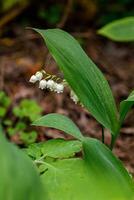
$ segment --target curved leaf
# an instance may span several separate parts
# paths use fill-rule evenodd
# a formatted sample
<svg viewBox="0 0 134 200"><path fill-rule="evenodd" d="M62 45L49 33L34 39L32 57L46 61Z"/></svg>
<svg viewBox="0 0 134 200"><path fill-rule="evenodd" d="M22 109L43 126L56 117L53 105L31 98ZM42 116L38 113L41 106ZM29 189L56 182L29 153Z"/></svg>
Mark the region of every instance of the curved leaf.
<svg viewBox="0 0 134 200"><path fill-rule="evenodd" d="M14 145L7 142L1 132L0 135L0 199L3 200L25 200L23 199L32 200L38 200L36 199L42 200L42 186L40 178L34 166L28 157L20 150Z"/></svg>
<svg viewBox="0 0 134 200"><path fill-rule="evenodd" d="M45 41L47 46L60 68L63 72L65 78L73 90L77 95L80 101L91 113L95 118L107 128L111 130L112 134L115 135L118 131L118 125L117 112L114 100L109 86L106 80L101 72L92 61L85 53L76 40L72 36L65 32L59 29L51 29L47 30L33 29L41 34Z"/></svg>
<svg viewBox="0 0 134 200"><path fill-rule="evenodd" d="M123 42L127 42L134 41L134 17L128 17L126 18L121 19L117 20L116 20L108 24L101 28L98 32L99 34L109 38L115 41Z"/></svg>
<svg viewBox="0 0 134 200"><path fill-rule="evenodd" d="M125 100L120 103L120 123L122 124L125 119L126 116L128 112L134 104L134 92L133 90L126 100Z"/></svg>
<svg viewBox="0 0 134 200"><path fill-rule="evenodd" d="M100 199L115 199L126 200L130 199L133 200L134 198L134 183L132 179L125 168L123 166L120 160L117 159L113 154L111 150L98 140L89 138L85 138L83 141L84 156L86 163L91 170L92 168L92 173L93 179L101 180L100 181L99 186L101 191L108 191L104 194L100 195ZM104 198L102 198L103 196L104 195Z"/></svg>
<svg viewBox="0 0 134 200"><path fill-rule="evenodd" d="M41 126L49 127L51 128L55 128L69 134L78 139L81 140L83 137L79 129L74 123L74 122L67 117L61 114L52 113L47 115L46 115L35 121L32 125Z"/></svg>

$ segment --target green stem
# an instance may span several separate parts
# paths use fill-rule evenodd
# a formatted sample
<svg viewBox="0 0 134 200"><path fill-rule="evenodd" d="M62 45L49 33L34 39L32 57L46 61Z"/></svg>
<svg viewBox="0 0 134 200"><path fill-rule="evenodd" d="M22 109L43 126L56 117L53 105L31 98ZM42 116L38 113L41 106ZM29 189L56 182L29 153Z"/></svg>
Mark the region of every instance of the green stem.
<svg viewBox="0 0 134 200"><path fill-rule="evenodd" d="M49 167L50 168L55 169L53 170L57 170L57 168L50 164L44 161L38 160L34 160L34 163L39 164L43 164Z"/></svg>
<svg viewBox="0 0 134 200"><path fill-rule="evenodd" d="M105 143L105 138L104 131L104 127L102 125L102 143Z"/></svg>
<svg viewBox="0 0 134 200"><path fill-rule="evenodd" d="M110 149L113 150L114 144L116 139L112 134L111 140Z"/></svg>

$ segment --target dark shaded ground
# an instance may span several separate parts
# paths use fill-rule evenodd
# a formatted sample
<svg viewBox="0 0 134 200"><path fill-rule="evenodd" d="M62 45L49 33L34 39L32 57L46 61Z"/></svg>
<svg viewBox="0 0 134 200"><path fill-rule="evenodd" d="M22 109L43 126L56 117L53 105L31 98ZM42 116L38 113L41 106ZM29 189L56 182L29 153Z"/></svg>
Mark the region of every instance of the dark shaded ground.
<svg viewBox="0 0 134 200"><path fill-rule="evenodd" d="M28 82L30 76L43 67L46 60L47 51L42 41L39 36L28 31L18 30L18 35L16 39L1 39L0 42L0 81L1 89L4 89L11 97L14 105L22 98L29 98L36 99L40 103L44 110L44 114L55 112L65 114L71 117L78 125L84 134L87 135L100 138L101 134L101 127L86 110L72 102L69 97L68 91L59 95L42 91L38 89L38 86L32 85ZM127 97L127 96L134 87L134 77L133 79L134 71L134 51L133 44L121 44L102 39L93 32L91 32L85 42L85 47L88 54L105 74L112 88L117 104L122 99ZM134 111L131 111L125 122L125 123L121 131L121 134L117 141L114 151L118 157L122 160L130 172L134 174ZM64 134L54 130L48 129L39 129L39 140L44 140L49 138L66 137ZM59 74L58 69L52 60L46 68L47 72ZM106 140L109 141L109 135L106 130L107 135ZM17 138L12 139L17 142Z"/></svg>

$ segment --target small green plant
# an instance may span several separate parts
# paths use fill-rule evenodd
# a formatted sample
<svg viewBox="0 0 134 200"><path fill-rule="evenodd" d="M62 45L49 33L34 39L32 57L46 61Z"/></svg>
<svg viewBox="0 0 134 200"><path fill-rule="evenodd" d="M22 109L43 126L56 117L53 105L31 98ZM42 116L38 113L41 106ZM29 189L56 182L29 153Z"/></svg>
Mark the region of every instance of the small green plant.
<svg viewBox="0 0 134 200"><path fill-rule="evenodd" d="M42 110L41 108L35 101L27 99L21 100L19 104L16 106L12 108L11 101L11 99L2 91L0 91L0 111L1 123L4 129L8 135L10 137L15 136L13 135L19 134L20 139L23 143L27 145L35 142L37 138L37 132L32 130L30 132L29 127L30 123L31 123L35 120L41 116L41 112ZM8 113L11 112L11 114ZM9 116L12 115L11 117Z"/></svg>
<svg viewBox="0 0 134 200"><path fill-rule="evenodd" d="M122 19L116 20L106 25L99 30L98 33L101 35L111 39L115 41L122 42L129 42L134 41L134 18L133 16L131 17L127 17Z"/></svg>
<svg viewBox="0 0 134 200"><path fill-rule="evenodd" d="M34 200L38 198L40 200L105 200L134 200L134 183L132 178L120 161L113 153L112 150L120 131L121 126L128 112L134 103L134 92L131 93L128 98L120 103L120 110L118 111L110 88L107 81L101 72L97 67L85 53L75 39L67 33L61 30L57 29L42 30L36 29L44 38L47 46L60 68L64 75L65 80L60 79L54 75L47 74L45 71L38 72L30 78L30 82L34 83L38 81L40 89L47 89L61 94L66 86L71 89L71 98L76 102L88 109L90 112L103 127L108 129L111 135L111 144L108 148L105 144L105 135L102 130L103 143L96 139L88 137L84 137L78 127L66 116L59 114L52 113L35 120L32 125L55 128L72 136L77 140L66 141L62 139L56 139L41 143L31 145L22 152L8 142L0 134L0 156L2 159L0 167L0 174L2 174L0 193L0 199L14 200L23 199ZM8 190L11 191L9 198L6 197L7 182L8 184ZM33 163L27 158L24 152L28 154ZM10 185L11 177L15 180ZM12 175L13 171L17 172ZM24 168L22 169L20 165Z"/></svg>
<svg viewBox="0 0 134 200"><path fill-rule="evenodd" d="M32 122L38 118L38 116L39 118L42 110L40 106L33 100L32 100L25 99L21 101L19 105L13 108L13 112L15 116L21 119L27 118L30 122Z"/></svg>
<svg viewBox="0 0 134 200"><path fill-rule="evenodd" d="M108 200L118 199L125 200L134 199L134 185L133 181L128 173L120 162L107 147L107 146L95 139L84 137L74 123L65 116L57 114L49 114L34 122L34 125L55 128L63 131L68 134L74 136L77 140L81 141L83 154L82 158L73 157L73 158L64 159L59 156L57 160L44 151L38 145L38 150L40 149L42 153L40 158L35 158L35 163L38 165L40 170L45 172L41 176L45 188L49 195L50 199L71 199L69 198L80 200L84 199L103 200L110 199ZM111 136L111 144L109 148L112 149L115 143L121 127L128 112L134 103L134 92L131 93L128 98L120 103L120 110L117 109L113 95L107 81L101 72L91 60L87 56L81 48L77 41L67 33L58 29L49 30L43 31L45 30L34 29L41 34L45 41L48 48L64 75L65 80L62 81L52 76L48 75L45 71L37 73L31 77L30 82L34 82L39 81L39 87L42 89L48 89L51 91L55 91L59 93L63 92L65 86L69 86L74 94L73 95L73 100L78 103L87 108L90 112L103 127L109 129ZM102 140L105 144L105 136L103 130L102 135ZM53 181L54 187L50 192L49 188ZM48 157L54 158L49 160ZM60 149L60 145L56 147ZM61 85L63 86L61 90Z"/></svg>
<svg viewBox="0 0 134 200"><path fill-rule="evenodd" d="M0 91L0 116L1 118L5 116L6 113L11 102L10 98L2 91Z"/></svg>

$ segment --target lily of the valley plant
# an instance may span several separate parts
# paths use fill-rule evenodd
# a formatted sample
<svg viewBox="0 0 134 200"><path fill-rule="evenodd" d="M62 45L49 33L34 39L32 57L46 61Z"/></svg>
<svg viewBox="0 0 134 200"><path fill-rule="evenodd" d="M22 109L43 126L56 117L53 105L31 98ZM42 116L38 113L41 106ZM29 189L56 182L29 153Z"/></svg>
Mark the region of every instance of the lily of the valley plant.
<svg viewBox="0 0 134 200"><path fill-rule="evenodd" d="M0 156L4 160L0 166L0 171L3 179L6 178L11 179L11 173L9 173L7 177L7 168L11 169L10 172L15 170L18 174L13 177L14 181L7 187L6 180L3 184L0 177L0 199L12 200L25 199L32 200L37 199L46 200L130 200L134 200L134 184L133 179L118 158L116 158L111 149L113 148L120 131L122 125L128 112L134 103L134 92L131 93L126 100L122 101L118 110L111 90L107 81L101 72L97 67L85 53L82 49L77 41L69 34L59 29L51 29L47 30L33 29L41 34L50 52L64 75L64 81L54 75L47 74L47 72L43 71L38 72L29 79L33 83L38 82L40 89L60 93L64 92L64 87L70 87L70 94L73 93L72 98L76 103L78 102L85 107L104 128L108 129L111 135L111 144L109 148L99 140L83 136L83 135L77 126L67 117L60 114L53 113L42 117L34 122L33 125L55 128L61 130L75 138L75 140L70 141L66 141L62 139L56 139L45 142L34 144L25 150L30 157L32 161L10 144L1 137L0 144ZM7 198L5 192L7 190L14 191L11 193L11 198ZM10 165L5 169L3 164L10 160ZM14 170L13 162L17 163ZM21 198L17 197L20 191ZM20 167L22 163L23 169ZM39 174L41 175L37 175L37 169ZM17 194L15 197L15 190ZM12 161L11 159L15 157Z"/></svg>
<svg viewBox="0 0 134 200"><path fill-rule="evenodd" d="M128 112L134 103L134 92L131 93L127 99L120 103L120 107L119 112L116 106L115 101L107 81L101 72L97 67L85 53L75 39L67 33L59 29L45 30L34 29L41 34L51 54L57 63L60 69L63 73L66 81L60 82L63 87L59 93L63 91L64 87L69 85L73 94L76 104L79 100L89 111L103 127L108 129L111 134L111 143L110 148L112 149L119 134L121 126ZM70 188L68 185L68 190L66 193L66 186L61 186L60 184L53 190L52 199L60 199L57 190L65 193L64 198L67 199L76 192L75 196L71 199L101 199L103 200L108 199L112 200L117 199L134 199L134 188L133 181L126 170L108 148L103 144L97 140L90 138L85 138L71 120L64 116L57 114L49 114L36 121L33 125L51 127L61 130L75 137L82 143L83 155L83 161L85 161L89 177L87 179L88 184L84 183L85 180L82 181L76 172L75 172L78 179L77 182L73 178L69 181L73 182ZM46 179L51 175L51 169L49 168L48 172L44 176L44 183L46 188L49 188L49 183ZM57 91L57 83L53 82L52 87L48 87L52 91ZM41 79L38 87L42 89L48 88L46 78L45 87L41 88ZM61 180L65 174L61 176L58 173L57 177L57 181ZM78 189L74 189L78 187L82 184L79 194L77 194ZM68 159L72 164L73 166L73 160ZM63 172L65 166L61 166ZM103 142L105 136L102 134ZM126 188L130 189L132 190L128 192ZM77 166L78 160L75 157ZM55 162L51 164L55 166ZM131 183L128 187L128 182ZM51 77L47 76L53 81ZM68 172L65 173L69 176ZM123 187L123 181L125 184Z"/></svg>

